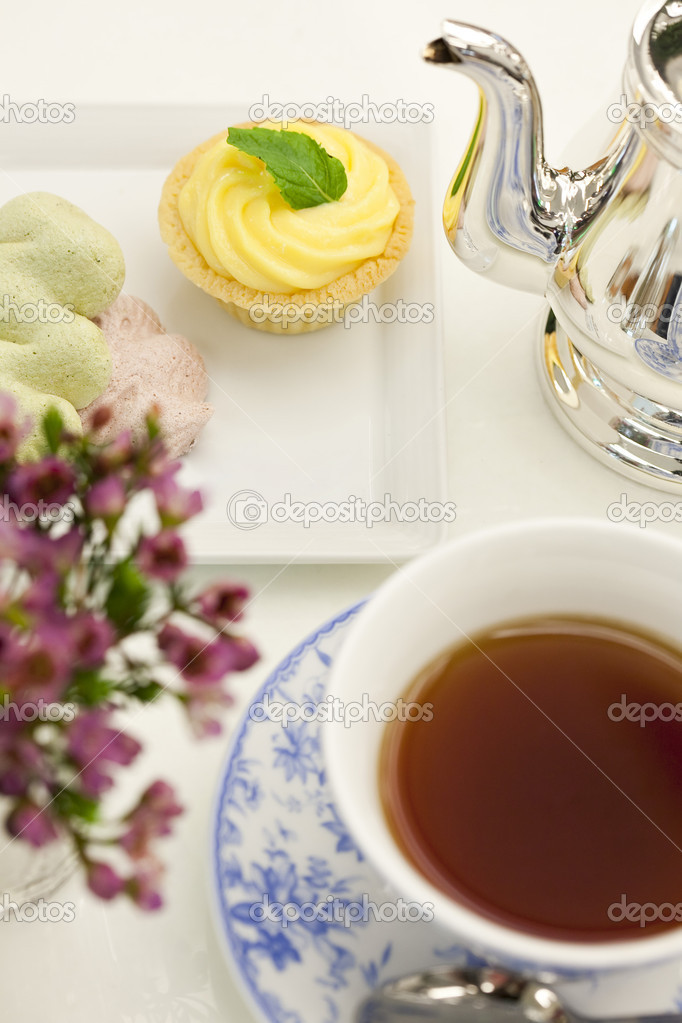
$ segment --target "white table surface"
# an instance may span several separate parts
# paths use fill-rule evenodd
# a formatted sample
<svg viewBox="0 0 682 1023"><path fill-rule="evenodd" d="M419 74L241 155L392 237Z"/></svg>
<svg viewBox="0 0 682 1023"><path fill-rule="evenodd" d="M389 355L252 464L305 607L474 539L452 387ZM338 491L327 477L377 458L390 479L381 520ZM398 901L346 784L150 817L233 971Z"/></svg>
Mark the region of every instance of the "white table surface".
<svg viewBox="0 0 682 1023"><path fill-rule="evenodd" d="M544 102L548 158L590 159L599 153L578 154L580 126L620 95L620 74L637 0L572 0L569 16L557 5L530 0L346 0L342 3L195 0L190 4L157 0L119 0L108 6L85 0L16 0L4 7L1 93L20 103L43 99L64 102L243 102L245 111L267 92L273 101L318 102L331 94L349 103L365 94L378 103L398 99L434 103L439 160L433 170L435 188L443 193L468 137L476 108L476 89L462 77L424 65L418 56L421 46L436 36L443 16L481 23L513 39L534 69ZM61 897L76 902L77 919L68 925L0 924L1 1019L18 1023L176 1023L193 1020L250 1023L252 1019L223 964L209 921L205 882L210 804L231 725L248 697L292 646L333 613L373 590L393 570L388 566L292 566L237 568L228 573L249 582L255 594L246 628L262 649L263 659L249 674L232 682L238 698L223 739L194 744L174 706L144 711L134 726L146 749L132 781L140 786L152 775L172 779L189 809L162 850L169 867L166 910L145 916L120 900L108 907L89 895L78 877L68 883ZM607 507L624 493L633 501L666 499L609 471L576 447L550 416L536 385L533 355L541 298L511 292L470 274L457 264L443 237L439 250L444 279L450 487L458 512L451 535L533 515L587 514L605 518ZM219 578L225 568L195 568L197 578ZM679 532L679 525L649 527Z"/></svg>

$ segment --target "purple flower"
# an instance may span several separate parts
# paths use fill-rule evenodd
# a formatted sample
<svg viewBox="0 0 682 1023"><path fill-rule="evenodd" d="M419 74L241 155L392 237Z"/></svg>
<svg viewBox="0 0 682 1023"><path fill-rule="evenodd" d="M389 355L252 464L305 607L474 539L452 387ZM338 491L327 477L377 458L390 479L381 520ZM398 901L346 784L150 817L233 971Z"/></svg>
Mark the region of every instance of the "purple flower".
<svg viewBox="0 0 682 1023"><path fill-rule="evenodd" d="M112 417L113 412L111 406L107 405L102 405L97 408L93 414L91 422L93 432L99 431L109 423Z"/></svg>
<svg viewBox="0 0 682 1023"><path fill-rule="evenodd" d="M31 802L27 801L19 804L11 813L6 822L6 827L10 835L25 840L35 847L40 847L56 839L58 835L55 825L47 809L41 808Z"/></svg>
<svg viewBox="0 0 682 1023"><path fill-rule="evenodd" d="M39 576L31 581L22 594L20 600L21 607L31 615L40 616L49 616L53 609L59 605L58 589L60 582L59 576L52 570L46 570Z"/></svg>
<svg viewBox="0 0 682 1023"><path fill-rule="evenodd" d="M56 539L44 533L0 521L0 560L11 560L34 576L41 576L51 572L63 576L78 564L83 549L83 537L76 527Z"/></svg>
<svg viewBox="0 0 682 1023"><path fill-rule="evenodd" d="M0 687L1 689L7 675L7 667L14 657L15 649L20 641L20 637L17 630L5 622L0 621Z"/></svg>
<svg viewBox="0 0 682 1023"><path fill-rule="evenodd" d="M245 602L249 596L249 591L245 586L226 582L219 582L209 587L197 597L197 605L202 616L211 623L219 624L236 622L241 619Z"/></svg>
<svg viewBox="0 0 682 1023"><path fill-rule="evenodd" d="M183 489L177 481L180 464L171 462L151 411L147 436L136 440L129 431L105 446L60 429L60 452L26 464L16 458L26 427L18 424L14 399L0 392L0 475L4 479L5 515L0 517L0 562L7 581L0 588L0 698L8 700L0 725L0 794L12 807L5 822L6 832L39 848L63 834L75 841L91 893L107 901L125 893L144 910L160 908L163 868L153 850L156 840L171 833L174 818L183 811L172 788L161 780L149 785L125 816L99 817L101 799L142 749L136 739L115 727L116 710L136 697L152 700L159 690L151 650L129 651L124 641L136 630L157 641L158 651L185 676L173 693L186 708L195 734L215 734L220 728L216 712L232 700L221 684L226 673L245 669L258 658L253 645L221 631L240 619L249 593L245 587L224 583L209 587L188 604L177 581L189 562L184 543L176 528L202 510L200 493ZM112 551L112 534L131 497L150 490L156 509L142 538L121 537L121 550ZM179 612L199 623L208 639L189 634L168 623L168 616ZM61 713L40 714L42 707L72 699L80 706L63 705ZM114 848L129 858L127 872L107 852ZM105 427L111 412L105 408L94 421L97 428ZM59 429L56 416L47 433ZM146 600L158 590L159 602Z"/></svg>
<svg viewBox="0 0 682 1023"><path fill-rule="evenodd" d="M242 637L233 637L222 634L219 638L222 643L228 645L232 662L232 671L243 671L248 669L259 660L260 655L254 645L249 641Z"/></svg>
<svg viewBox="0 0 682 1023"><path fill-rule="evenodd" d="M219 637L207 642L200 637L187 634L173 624L166 624L159 633L158 640L159 647L169 661L179 669L187 682L199 685L217 683L229 672L244 669L254 663L258 656L254 648L245 641Z"/></svg>
<svg viewBox="0 0 682 1023"><path fill-rule="evenodd" d="M79 713L69 725L67 732L67 752L79 771L79 776L82 789L88 795L97 796L111 787L113 783L110 777L102 768L105 762L129 765L142 749L137 740L110 726L108 712L99 708L92 711Z"/></svg>
<svg viewBox="0 0 682 1023"><path fill-rule="evenodd" d="M68 626L77 661L80 666L86 668L94 668L102 664L110 647L115 643L115 633L109 621L89 613L80 613L69 619Z"/></svg>
<svg viewBox="0 0 682 1023"><path fill-rule="evenodd" d="M25 796L32 781L45 778L45 768L42 752L37 745L23 734L20 724L11 719L3 721L0 736L0 793L7 796Z"/></svg>
<svg viewBox="0 0 682 1023"><path fill-rule="evenodd" d="M198 491L189 491L180 486L169 472L150 482L150 486L154 494L158 513L162 524L165 527L180 525L201 512L203 505L201 495Z"/></svg>
<svg viewBox="0 0 682 1023"><path fill-rule="evenodd" d="M79 563L83 548L83 537L78 529L73 529L56 539L49 538L44 546L44 553L46 557L45 569L51 570L63 575L67 573Z"/></svg>
<svg viewBox="0 0 682 1023"><path fill-rule="evenodd" d="M122 480L117 476L105 476L90 487L85 499L85 506L88 513L92 518L100 518L108 522L114 522L122 515L126 505L126 492Z"/></svg>
<svg viewBox="0 0 682 1023"><path fill-rule="evenodd" d="M76 477L73 467L56 456L48 456L41 461L18 466L11 474L7 482L6 489L12 499L20 506L31 505L38 507L43 503L63 505L72 497L76 486Z"/></svg>
<svg viewBox="0 0 682 1023"><path fill-rule="evenodd" d="M38 696L48 703L59 699L71 674L74 651L68 629L64 627L65 618L61 615L61 622L56 615L50 620L41 622L32 632L15 635L4 666L8 686L16 701L33 702Z"/></svg>
<svg viewBox="0 0 682 1023"><path fill-rule="evenodd" d="M110 900L117 896L125 888L125 882L107 863L92 861L87 866L87 885L93 893L104 900Z"/></svg>
<svg viewBox="0 0 682 1023"><path fill-rule="evenodd" d="M164 440L158 435L152 442L144 460L144 479L145 485L151 485L153 481L167 475L173 475L178 472L182 464L178 461L171 462L168 450Z"/></svg>
<svg viewBox="0 0 682 1023"><path fill-rule="evenodd" d="M22 423L18 423L18 409L17 404L13 397L7 392L0 392L0 462L8 462L13 458L21 442L30 431L31 424L29 418L25 418Z"/></svg>
<svg viewBox="0 0 682 1023"><path fill-rule="evenodd" d="M138 804L126 817L129 828L121 837L120 844L134 860L148 856L148 845L151 839L171 833L170 820L183 812L182 806L176 802L174 790L166 782L156 781L145 790Z"/></svg>
<svg viewBox="0 0 682 1023"><path fill-rule="evenodd" d="M219 719L215 716L218 709L223 707L230 706L233 702L232 696L217 685L209 686L193 687L182 697L193 733L198 738L216 736L221 733L222 727Z"/></svg>
<svg viewBox="0 0 682 1023"><path fill-rule="evenodd" d="M12 521L0 520L0 560L15 562L17 566L32 573L42 571L45 566L45 561L42 551L48 540L47 536L35 532L31 529L18 526L13 518Z"/></svg>
<svg viewBox="0 0 682 1023"><path fill-rule="evenodd" d="M94 457L94 469L100 475L105 476L112 472L130 467L135 458L135 449L132 432L128 430L119 434L115 439L100 450Z"/></svg>
<svg viewBox="0 0 682 1023"><path fill-rule="evenodd" d="M141 570L150 577L161 581L174 582L187 566L188 560L186 549L180 536L174 531L170 529L165 529L154 536L144 537L140 543L137 554L137 562Z"/></svg>
<svg viewBox="0 0 682 1023"><path fill-rule="evenodd" d="M163 901L159 889L163 871L162 865L157 860L145 861L138 871L128 882L126 887L129 894L138 907L146 911L153 911L162 907Z"/></svg>

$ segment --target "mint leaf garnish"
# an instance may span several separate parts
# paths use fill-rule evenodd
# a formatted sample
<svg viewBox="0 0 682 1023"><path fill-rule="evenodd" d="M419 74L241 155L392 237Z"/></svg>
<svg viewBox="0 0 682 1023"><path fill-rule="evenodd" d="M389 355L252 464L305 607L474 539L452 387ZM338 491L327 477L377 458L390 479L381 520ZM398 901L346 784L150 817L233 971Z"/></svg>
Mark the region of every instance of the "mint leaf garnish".
<svg viewBox="0 0 682 1023"><path fill-rule="evenodd" d="M262 160L286 202L295 210L312 207L340 199L346 190L348 182L343 164L336 158L331 156L311 137L303 133L285 130L280 131L258 127L248 128L229 128L227 142L241 151Z"/></svg>

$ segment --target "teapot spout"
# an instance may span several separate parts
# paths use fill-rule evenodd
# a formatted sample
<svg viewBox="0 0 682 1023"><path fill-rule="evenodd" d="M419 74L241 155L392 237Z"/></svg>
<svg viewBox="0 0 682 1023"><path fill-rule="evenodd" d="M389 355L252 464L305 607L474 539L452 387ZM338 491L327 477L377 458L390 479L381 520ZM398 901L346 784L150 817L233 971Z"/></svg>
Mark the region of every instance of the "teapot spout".
<svg viewBox="0 0 682 1023"><path fill-rule="evenodd" d="M473 78L480 90L480 111L468 146L451 183L444 204L444 227L451 247L465 264L510 286L543 293L556 260L597 216L622 181L636 144L631 132L619 133L605 157L584 171L558 170L548 164L544 155L542 106L534 79L523 56L505 39L479 27L448 20L444 23L442 36L426 46L422 56L430 63L449 66Z"/></svg>

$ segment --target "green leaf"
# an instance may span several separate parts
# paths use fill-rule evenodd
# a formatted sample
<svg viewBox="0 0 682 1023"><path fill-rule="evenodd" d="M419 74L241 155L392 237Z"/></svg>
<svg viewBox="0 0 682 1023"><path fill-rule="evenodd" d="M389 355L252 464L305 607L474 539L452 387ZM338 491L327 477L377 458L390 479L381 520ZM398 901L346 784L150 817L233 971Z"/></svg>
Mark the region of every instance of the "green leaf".
<svg viewBox="0 0 682 1023"><path fill-rule="evenodd" d="M161 430L159 420L158 412L155 408L146 416L146 423L149 441L152 441L161 435Z"/></svg>
<svg viewBox="0 0 682 1023"><path fill-rule="evenodd" d="M87 797L70 788L65 788L54 797L54 801L58 814L63 817L77 817L87 822L92 823L98 819L99 811L99 805L97 801Z"/></svg>
<svg viewBox="0 0 682 1023"><path fill-rule="evenodd" d="M131 561L127 559L115 565L112 570L112 584L105 603L105 612L120 634L125 634L134 630L145 614L151 597L151 592L143 577Z"/></svg>
<svg viewBox="0 0 682 1023"><path fill-rule="evenodd" d="M312 138L304 133L284 130L280 131L258 127L247 129L229 128L227 142L241 151L262 160L286 202L295 210L312 207L340 199L348 185L345 169L340 160L331 156Z"/></svg>
<svg viewBox="0 0 682 1023"><path fill-rule="evenodd" d="M5 608L3 615L3 619L12 625L18 626L22 630L30 629L31 623L31 616L21 608L20 604L11 604Z"/></svg>
<svg viewBox="0 0 682 1023"><path fill-rule="evenodd" d="M102 677L97 670L81 670L76 672L72 683L67 693L67 698L89 706L96 706L105 701L116 687L116 683Z"/></svg>
<svg viewBox="0 0 682 1023"><path fill-rule="evenodd" d="M151 681L145 684L141 684L136 686L130 690L130 696L137 698L140 702L147 703L152 702L164 692L164 687L158 683Z"/></svg>
<svg viewBox="0 0 682 1023"><path fill-rule="evenodd" d="M63 421L60 413L55 406L50 406L43 419L42 425L44 434L49 450L52 454L56 454L61 443L64 427Z"/></svg>

